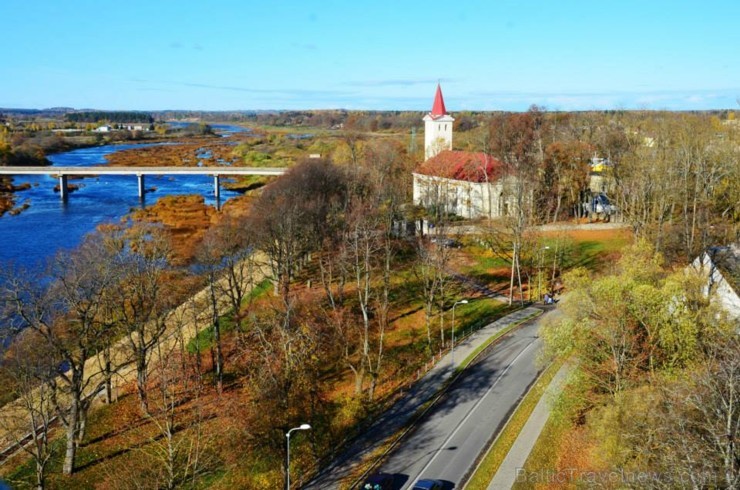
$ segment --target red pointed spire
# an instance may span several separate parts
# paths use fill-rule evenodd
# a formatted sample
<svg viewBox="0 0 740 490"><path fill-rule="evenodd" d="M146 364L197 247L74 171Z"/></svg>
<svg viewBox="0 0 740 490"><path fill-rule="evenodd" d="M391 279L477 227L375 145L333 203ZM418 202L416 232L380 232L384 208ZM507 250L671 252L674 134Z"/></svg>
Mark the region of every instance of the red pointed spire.
<svg viewBox="0 0 740 490"><path fill-rule="evenodd" d="M431 113L430 112L431 116L435 118L443 116L447 114L442 93L440 84L438 83L434 101Z"/></svg>

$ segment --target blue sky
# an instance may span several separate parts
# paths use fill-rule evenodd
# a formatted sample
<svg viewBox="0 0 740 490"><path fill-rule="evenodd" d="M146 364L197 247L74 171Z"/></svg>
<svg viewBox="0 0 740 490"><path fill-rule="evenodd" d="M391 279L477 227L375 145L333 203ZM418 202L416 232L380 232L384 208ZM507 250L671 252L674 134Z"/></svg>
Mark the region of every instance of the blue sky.
<svg viewBox="0 0 740 490"><path fill-rule="evenodd" d="M194 1L159 0L89 1L67 0L0 0L0 22L3 44L0 60L0 107L40 108L62 106L81 108L154 110L163 109L222 110L275 109L366 109L429 110L438 79L442 84L448 110L525 110L534 103L552 110L612 109L740 109L740 0L691 1L625 0L472 1L396 0Z"/></svg>

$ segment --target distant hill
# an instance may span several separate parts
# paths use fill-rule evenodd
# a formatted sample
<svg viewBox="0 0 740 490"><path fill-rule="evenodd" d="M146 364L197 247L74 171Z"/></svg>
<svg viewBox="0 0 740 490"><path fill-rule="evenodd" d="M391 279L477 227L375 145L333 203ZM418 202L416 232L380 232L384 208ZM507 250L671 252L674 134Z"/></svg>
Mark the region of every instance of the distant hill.
<svg viewBox="0 0 740 490"><path fill-rule="evenodd" d="M50 117L57 118L67 113L72 112L76 109L72 108L66 107L52 107L54 108L36 109L14 108L0 108L0 114L17 117L22 116L26 117L30 116L45 117Z"/></svg>

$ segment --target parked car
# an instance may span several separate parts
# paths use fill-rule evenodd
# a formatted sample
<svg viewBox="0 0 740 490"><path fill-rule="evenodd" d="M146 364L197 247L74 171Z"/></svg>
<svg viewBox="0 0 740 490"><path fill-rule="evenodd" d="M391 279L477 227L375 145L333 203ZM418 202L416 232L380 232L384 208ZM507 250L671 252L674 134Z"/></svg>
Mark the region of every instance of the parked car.
<svg viewBox="0 0 740 490"><path fill-rule="evenodd" d="M443 484L441 481L432 479L422 479L417 481L415 485L413 486L412 490L443 490Z"/></svg>
<svg viewBox="0 0 740 490"><path fill-rule="evenodd" d="M612 215L616 214L617 210L617 207L611 203L608 197L603 193L594 193L588 201L583 203L583 209L585 214L591 222L602 219L606 222L610 221Z"/></svg>
<svg viewBox="0 0 740 490"><path fill-rule="evenodd" d="M458 241L450 238L444 237L433 237L430 242L441 245L446 248L461 248L462 244Z"/></svg>
<svg viewBox="0 0 740 490"><path fill-rule="evenodd" d="M367 478L364 483L361 487L361 490L390 490L393 488L394 478L393 474L384 473L380 472L372 475Z"/></svg>

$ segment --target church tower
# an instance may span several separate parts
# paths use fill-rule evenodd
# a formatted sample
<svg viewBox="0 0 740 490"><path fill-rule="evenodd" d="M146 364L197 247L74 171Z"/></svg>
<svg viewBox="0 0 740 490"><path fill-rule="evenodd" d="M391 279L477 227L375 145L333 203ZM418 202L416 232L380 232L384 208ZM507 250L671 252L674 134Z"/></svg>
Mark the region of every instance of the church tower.
<svg viewBox="0 0 740 490"><path fill-rule="evenodd" d="M432 109L423 119L425 123L425 160L429 159L444 150L452 150L452 129L454 118L447 114L440 85L438 84Z"/></svg>

